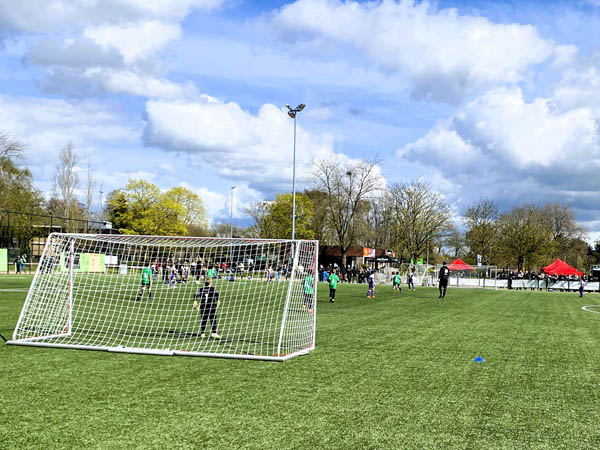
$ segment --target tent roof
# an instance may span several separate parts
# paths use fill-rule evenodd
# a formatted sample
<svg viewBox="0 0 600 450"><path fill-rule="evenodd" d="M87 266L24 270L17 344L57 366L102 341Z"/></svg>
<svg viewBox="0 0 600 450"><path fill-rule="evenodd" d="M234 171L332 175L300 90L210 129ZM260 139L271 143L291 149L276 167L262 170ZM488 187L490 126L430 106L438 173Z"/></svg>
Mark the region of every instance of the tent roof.
<svg viewBox="0 0 600 450"><path fill-rule="evenodd" d="M564 260L563 262L560 258L557 258L557 259L547 266L543 267L543 269L544 271L553 269L556 266L560 266L558 265L564 264Z"/></svg>
<svg viewBox="0 0 600 450"><path fill-rule="evenodd" d="M551 265L544 268L544 272L549 274L564 275L576 275L581 276L583 272L581 272L569 265L565 262L561 260L557 260Z"/></svg>
<svg viewBox="0 0 600 450"><path fill-rule="evenodd" d="M457 258L451 263L448 267L450 271L471 270L473 270L473 267L467 264L463 261L462 260Z"/></svg>

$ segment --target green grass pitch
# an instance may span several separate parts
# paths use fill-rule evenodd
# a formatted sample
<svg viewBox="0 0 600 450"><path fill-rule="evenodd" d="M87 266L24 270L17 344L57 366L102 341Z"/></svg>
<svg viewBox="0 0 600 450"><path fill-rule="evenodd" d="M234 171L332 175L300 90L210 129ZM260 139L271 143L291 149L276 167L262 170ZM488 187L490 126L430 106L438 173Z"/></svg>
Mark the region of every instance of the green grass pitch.
<svg viewBox="0 0 600 450"><path fill-rule="evenodd" d="M444 302L437 299L436 290L424 288L398 294L388 286L378 286L375 300L365 300L366 286L339 285L335 304L327 303L327 287L319 284L316 351L283 363L205 358L167 357L0 345L0 449L39 448L125 448L225 448L335 448L474 448L532 449L600 448L600 315L581 311L581 305L600 304L598 294L587 294L581 301L576 294L450 289ZM5 336L13 332L31 277L0 276L0 332ZM485 363L473 363L475 356L483 356Z"/></svg>

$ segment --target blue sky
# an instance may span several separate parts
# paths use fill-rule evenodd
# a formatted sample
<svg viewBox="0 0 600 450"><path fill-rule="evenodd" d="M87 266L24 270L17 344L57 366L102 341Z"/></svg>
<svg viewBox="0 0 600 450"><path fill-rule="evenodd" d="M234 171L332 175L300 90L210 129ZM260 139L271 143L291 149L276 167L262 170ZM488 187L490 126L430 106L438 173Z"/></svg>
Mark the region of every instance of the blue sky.
<svg viewBox="0 0 600 450"><path fill-rule="evenodd" d="M308 185L311 162L316 158L334 158L344 161L379 156L382 176L390 183L422 178L447 199L458 218L467 206L483 197L494 199L505 209L522 202L560 201L572 205L579 221L588 227L590 240L600 237L600 209L597 205L600 162L600 0L524 2L510 1L382 1L364 2L329 0L268 1L222 0L56 0L44 1L0 2L0 129L28 144L26 164L32 168L37 186L49 195L59 150L71 140L80 154L82 179L89 161L104 193L125 185L129 178L144 178L164 188L185 184L202 196L212 220L227 219L230 186L236 185L235 220L246 223L242 207L291 188L292 122L285 113L284 104L306 103L307 107L298 117L298 173L300 188Z"/></svg>

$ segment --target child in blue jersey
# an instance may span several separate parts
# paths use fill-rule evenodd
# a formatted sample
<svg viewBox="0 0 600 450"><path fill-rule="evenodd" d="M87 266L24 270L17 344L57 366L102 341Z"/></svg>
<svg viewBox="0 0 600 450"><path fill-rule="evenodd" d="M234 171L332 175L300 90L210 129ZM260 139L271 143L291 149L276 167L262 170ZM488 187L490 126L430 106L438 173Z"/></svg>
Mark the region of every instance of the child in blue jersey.
<svg viewBox="0 0 600 450"><path fill-rule="evenodd" d="M368 277L368 287L367 298L375 298L375 288L374 275L372 272Z"/></svg>
<svg viewBox="0 0 600 450"><path fill-rule="evenodd" d="M177 270L175 266L174 265L171 269L171 273L168 287L176 288L177 276Z"/></svg>
<svg viewBox="0 0 600 450"><path fill-rule="evenodd" d="M415 290L414 279L414 273L412 268L410 268L408 272L407 278L407 282L409 291L410 291L412 287L413 292Z"/></svg>

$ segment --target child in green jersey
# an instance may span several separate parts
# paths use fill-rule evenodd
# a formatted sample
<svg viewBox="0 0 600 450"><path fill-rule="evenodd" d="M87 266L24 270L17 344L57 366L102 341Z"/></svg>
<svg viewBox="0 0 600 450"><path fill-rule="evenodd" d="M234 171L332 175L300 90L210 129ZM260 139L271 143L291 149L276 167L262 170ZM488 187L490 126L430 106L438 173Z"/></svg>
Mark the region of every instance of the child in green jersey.
<svg viewBox="0 0 600 450"><path fill-rule="evenodd" d="M337 284L339 281L339 277L337 274L337 269L333 269L333 270L328 279L330 291L330 297L329 302L334 303Z"/></svg>
<svg viewBox="0 0 600 450"><path fill-rule="evenodd" d="M394 290L399 290L399 292L402 292L401 283L401 277L399 273L400 272L395 272L392 277L393 289Z"/></svg>
<svg viewBox="0 0 600 450"><path fill-rule="evenodd" d="M313 311L313 295L314 291L313 280L314 280L313 275L309 272L305 277L303 282L304 292L304 304L307 309L311 312Z"/></svg>
<svg viewBox="0 0 600 450"><path fill-rule="evenodd" d="M136 301L140 301L143 294L146 289L148 292L148 299L152 298L151 297L152 277L152 265L150 262L147 266L142 269L142 273L141 286L136 298Z"/></svg>

